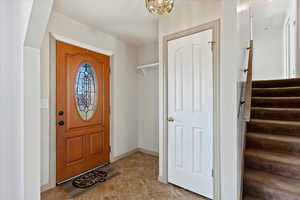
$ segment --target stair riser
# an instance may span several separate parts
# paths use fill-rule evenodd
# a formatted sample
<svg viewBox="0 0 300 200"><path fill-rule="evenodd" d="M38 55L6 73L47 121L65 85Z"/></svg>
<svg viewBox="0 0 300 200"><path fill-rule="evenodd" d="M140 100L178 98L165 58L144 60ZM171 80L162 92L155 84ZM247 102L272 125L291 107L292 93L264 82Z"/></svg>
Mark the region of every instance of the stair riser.
<svg viewBox="0 0 300 200"><path fill-rule="evenodd" d="M252 103L251 101L253 107L261 107L278 108L300 108L300 99L296 99L292 100L288 99L267 99L269 100L263 99L252 99Z"/></svg>
<svg viewBox="0 0 300 200"><path fill-rule="evenodd" d="M281 80L265 81L254 81L252 85L253 88L270 88L287 87L295 87L300 86L300 79L293 79L291 80Z"/></svg>
<svg viewBox="0 0 300 200"><path fill-rule="evenodd" d="M251 113L251 117L253 118L260 119L279 120L284 120L299 121L300 119L300 111L291 110L287 111L277 110L268 110L252 109Z"/></svg>
<svg viewBox="0 0 300 200"><path fill-rule="evenodd" d="M273 162L269 160L264 159L253 156L251 156L247 155L245 159L245 167L253 169L263 171L277 175L283 176L288 178L299 179L300 179L300 168L290 165L285 164L278 162Z"/></svg>
<svg viewBox="0 0 300 200"><path fill-rule="evenodd" d="M294 194L293 194L278 190L275 190L271 188L269 188L263 185L259 184L255 182L249 182L246 180L244 180L244 190L245 194L264 200L300 200L300 197Z"/></svg>
<svg viewBox="0 0 300 200"><path fill-rule="evenodd" d="M253 89L252 92L252 96L255 97L300 97L300 89L298 88L296 89L271 89L273 90L265 89Z"/></svg>
<svg viewBox="0 0 300 200"><path fill-rule="evenodd" d="M255 148L259 149L272 151L277 152L281 152L288 153L294 155L300 155L300 145L297 143L292 143L281 141L277 141L265 139L258 139L250 137L247 136L246 143L246 148Z"/></svg>
<svg viewBox="0 0 300 200"><path fill-rule="evenodd" d="M298 125L294 125L278 124L274 123L272 124L268 123L250 122L247 124L247 128L248 132L260 132L276 134L291 136L296 136L300 137L300 126Z"/></svg>

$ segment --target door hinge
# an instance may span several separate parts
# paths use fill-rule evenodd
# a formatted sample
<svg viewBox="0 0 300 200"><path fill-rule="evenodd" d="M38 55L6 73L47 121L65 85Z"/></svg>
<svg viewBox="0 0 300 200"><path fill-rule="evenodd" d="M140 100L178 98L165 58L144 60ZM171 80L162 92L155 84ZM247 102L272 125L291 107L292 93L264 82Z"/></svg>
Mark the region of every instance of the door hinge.
<svg viewBox="0 0 300 200"><path fill-rule="evenodd" d="M215 50L214 49L214 44L217 42L213 41L210 41L207 43L211 44L211 51Z"/></svg>
<svg viewBox="0 0 300 200"><path fill-rule="evenodd" d="M111 146L109 146L109 151L111 154Z"/></svg>
<svg viewBox="0 0 300 200"><path fill-rule="evenodd" d="M214 169L212 169L211 172L212 177L214 177Z"/></svg>

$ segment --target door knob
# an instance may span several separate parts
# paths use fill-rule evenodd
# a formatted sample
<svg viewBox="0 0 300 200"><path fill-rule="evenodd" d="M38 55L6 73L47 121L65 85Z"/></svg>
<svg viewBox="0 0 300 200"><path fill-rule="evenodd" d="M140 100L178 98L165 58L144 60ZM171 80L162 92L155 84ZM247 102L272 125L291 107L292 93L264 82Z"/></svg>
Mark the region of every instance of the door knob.
<svg viewBox="0 0 300 200"><path fill-rule="evenodd" d="M168 122L174 122L176 120L172 117L168 117Z"/></svg>
<svg viewBox="0 0 300 200"><path fill-rule="evenodd" d="M64 121L59 121L58 124L59 126L63 126L64 125Z"/></svg>

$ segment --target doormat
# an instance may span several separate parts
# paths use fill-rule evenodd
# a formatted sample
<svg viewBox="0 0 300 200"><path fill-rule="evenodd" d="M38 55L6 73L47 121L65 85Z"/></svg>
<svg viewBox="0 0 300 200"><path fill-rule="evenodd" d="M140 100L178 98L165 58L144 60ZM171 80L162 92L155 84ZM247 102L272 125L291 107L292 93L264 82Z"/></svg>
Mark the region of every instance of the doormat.
<svg viewBox="0 0 300 200"><path fill-rule="evenodd" d="M83 194L84 193L101 184L105 184L105 180L106 181L120 174L116 168L112 167L103 167L105 168L100 167L84 174L65 183L59 186L60 187L72 198L76 197Z"/></svg>

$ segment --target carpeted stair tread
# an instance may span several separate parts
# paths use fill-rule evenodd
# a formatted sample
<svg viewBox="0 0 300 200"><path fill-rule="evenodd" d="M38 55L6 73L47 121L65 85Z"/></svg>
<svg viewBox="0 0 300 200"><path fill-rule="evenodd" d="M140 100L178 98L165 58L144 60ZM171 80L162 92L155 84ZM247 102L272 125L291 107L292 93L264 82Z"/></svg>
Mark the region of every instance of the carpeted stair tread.
<svg viewBox="0 0 300 200"><path fill-rule="evenodd" d="M252 96L255 97L300 97L300 87L280 87L278 88L253 88L252 91Z"/></svg>
<svg viewBox="0 0 300 200"><path fill-rule="evenodd" d="M293 121L275 120L255 119L251 119L249 123L247 124L247 128L249 132L263 132L268 133L281 134L293 136L299 136L300 138L300 121Z"/></svg>
<svg viewBox="0 0 300 200"><path fill-rule="evenodd" d="M300 86L300 78L295 78L293 79L285 79L269 80L265 80L253 81L252 84L253 88L260 88L277 87L287 87L296 86Z"/></svg>
<svg viewBox="0 0 300 200"><path fill-rule="evenodd" d="M300 200L300 180L292 179L256 170L246 169L244 175L244 189L246 194L268 200L276 199L277 200Z"/></svg>
<svg viewBox="0 0 300 200"><path fill-rule="evenodd" d="M266 107L283 108L300 108L300 97L252 97L252 102L251 102L253 107Z"/></svg>
<svg viewBox="0 0 300 200"><path fill-rule="evenodd" d="M254 156L259 157L259 158L281 163L293 165L300 167L300 156L290 155L282 153L266 151L255 149L249 149L244 153L249 156Z"/></svg>
<svg viewBox="0 0 300 200"><path fill-rule="evenodd" d="M254 200L300 200L300 78L294 79L265 80L252 82L251 115L251 120L247 122L246 133L246 144L244 154L244 168L245 166L243 181L243 199Z"/></svg>
<svg viewBox="0 0 300 200"><path fill-rule="evenodd" d="M258 107L252 107L251 110L251 117L259 119L263 119L280 120L284 119L287 120L296 121L300 121L300 108L276 108Z"/></svg>
<svg viewBox="0 0 300 200"><path fill-rule="evenodd" d="M246 167L249 168L265 171L273 174L296 179L300 180L300 156L292 155L290 155L286 153L281 153L256 149L247 149L245 153L246 161Z"/></svg>
<svg viewBox="0 0 300 200"><path fill-rule="evenodd" d="M256 148L260 149L271 150L277 152L284 152L289 153L293 155L300 155L300 137L288 136L284 135L284 134L280 135L280 134L276 135L265 133L260 133L248 132L246 135L246 142L247 148Z"/></svg>

